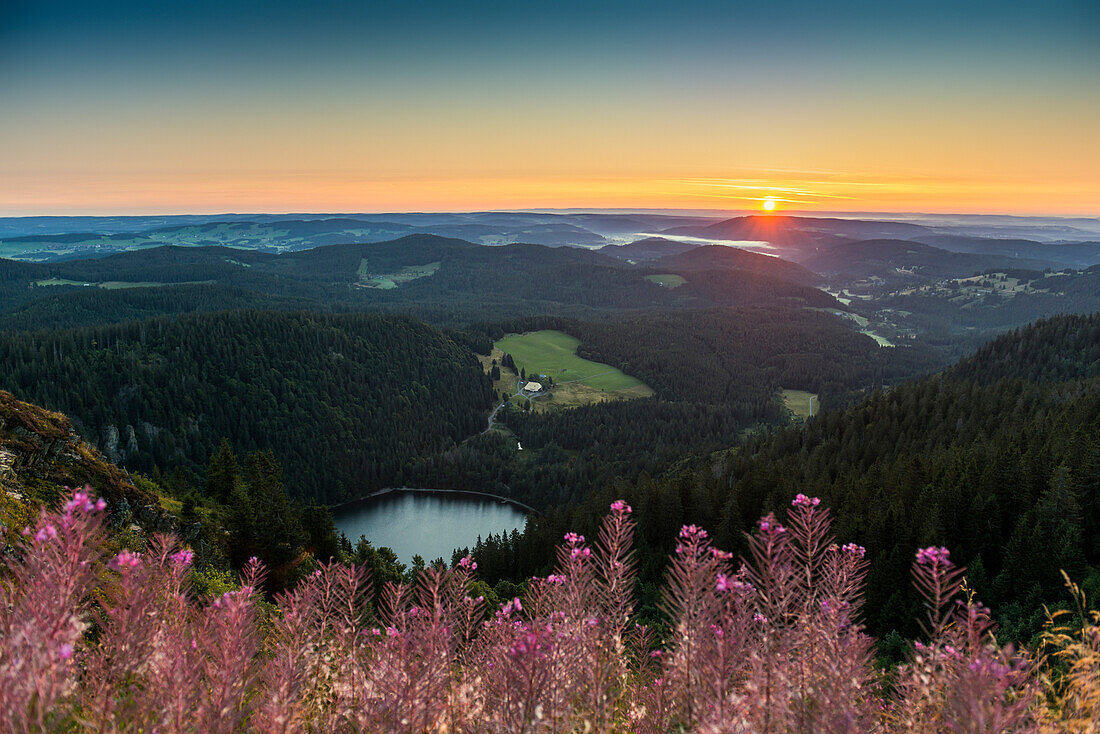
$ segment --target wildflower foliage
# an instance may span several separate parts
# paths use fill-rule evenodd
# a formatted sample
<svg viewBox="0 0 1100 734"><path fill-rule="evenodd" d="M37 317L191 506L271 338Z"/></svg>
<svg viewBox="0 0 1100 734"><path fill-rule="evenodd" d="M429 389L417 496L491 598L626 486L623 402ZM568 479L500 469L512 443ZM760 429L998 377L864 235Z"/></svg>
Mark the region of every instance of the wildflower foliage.
<svg viewBox="0 0 1100 734"><path fill-rule="evenodd" d="M1097 712L1096 616L1086 617L1083 630L1052 627L1048 641L1060 662L1059 677L1022 651L995 642L987 610L963 593L963 573L943 547L917 552L913 576L928 605L925 636L905 663L888 676L874 666L871 641L859 623L866 562L863 548L833 539L829 511L815 498L798 495L784 520L765 516L749 539L749 558L737 560L711 544L705 529L685 526L669 566L662 604L668 627L661 636L635 623L631 507L615 501L594 542L570 532L559 549L555 573L530 581L524 594L492 610L473 592L477 563L466 557L452 568L428 567L413 584L386 584L374 609L372 584L363 569L327 564L267 606L260 597L264 569L253 560L243 572L240 589L211 598L197 598L188 587L192 554L168 537L157 538L144 553L107 553L102 504L84 489L58 511L41 513L4 567L0 590L0 703L13 731L293 732L297 731L462 732L992 732L1087 731Z"/></svg>

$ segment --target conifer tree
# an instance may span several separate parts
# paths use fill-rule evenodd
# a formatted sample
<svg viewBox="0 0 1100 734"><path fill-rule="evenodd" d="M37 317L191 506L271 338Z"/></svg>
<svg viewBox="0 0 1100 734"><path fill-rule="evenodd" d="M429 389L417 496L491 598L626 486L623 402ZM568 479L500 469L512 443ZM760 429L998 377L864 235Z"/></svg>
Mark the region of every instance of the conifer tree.
<svg viewBox="0 0 1100 734"><path fill-rule="evenodd" d="M237 484L241 481L238 463L227 438L223 437L217 452L212 456L206 473L205 494L219 503L226 504L229 500Z"/></svg>

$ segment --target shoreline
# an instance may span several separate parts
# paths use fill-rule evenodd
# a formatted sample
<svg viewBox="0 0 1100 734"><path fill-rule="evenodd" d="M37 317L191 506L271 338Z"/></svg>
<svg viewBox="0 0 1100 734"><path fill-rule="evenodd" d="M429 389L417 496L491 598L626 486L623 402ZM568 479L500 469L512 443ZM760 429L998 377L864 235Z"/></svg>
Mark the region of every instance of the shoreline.
<svg viewBox="0 0 1100 734"><path fill-rule="evenodd" d="M328 506L329 510L334 513L339 510L355 504L365 503L391 494L402 493L444 494L486 499L490 499L509 504L522 509L525 513L541 516L541 512L534 508L517 500L502 496L473 490L460 490L405 487L392 487L378 490L361 497Z"/></svg>

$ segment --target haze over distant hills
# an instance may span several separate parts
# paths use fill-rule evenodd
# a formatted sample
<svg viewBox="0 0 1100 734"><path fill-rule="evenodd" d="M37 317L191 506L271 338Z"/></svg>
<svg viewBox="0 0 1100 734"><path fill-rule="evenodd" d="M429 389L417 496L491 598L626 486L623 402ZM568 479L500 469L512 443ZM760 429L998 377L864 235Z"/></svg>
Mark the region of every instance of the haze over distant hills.
<svg viewBox="0 0 1100 734"><path fill-rule="evenodd" d="M607 244L620 245L654 236L669 239L768 244L772 248L803 251L843 240L900 239L922 242L949 251L1001 255L1077 265L1091 265L1100 261L1100 219L977 217L921 215L898 219L778 215L723 217L715 212L587 212L509 212L346 214L244 214L110 217L46 217L0 218L0 256L37 260L73 259L168 244L187 246L221 245L277 252L304 249L329 244L377 242L419 233L452 237L487 245L522 243L596 248Z"/></svg>
<svg viewBox="0 0 1100 734"><path fill-rule="evenodd" d="M506 318L540 314L583 317L635 309L685 309L766 304L832 309L884 343L974 344L988 329L1015 326L1040 317L1089 308L1097 299L1095 265L1100 264L1100 220L1084 219L910 215L903 219L774 215L722 217L717 212L555 211L383 214L241 214L145 217L41 217L0 219L0 254L17 260L0 260L0 325L22 329L47 324L82 325L170 313L247 307L402 311L441 325L462 325L493 315ZM1042 271L1066 271L1056 279Z"/></svg>

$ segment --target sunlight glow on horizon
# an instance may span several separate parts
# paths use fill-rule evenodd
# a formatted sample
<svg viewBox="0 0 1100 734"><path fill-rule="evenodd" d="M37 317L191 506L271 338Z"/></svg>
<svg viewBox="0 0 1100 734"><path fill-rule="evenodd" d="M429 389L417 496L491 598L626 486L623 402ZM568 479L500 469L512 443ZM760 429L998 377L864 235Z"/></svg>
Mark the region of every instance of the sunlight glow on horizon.
<svg viewBox="0 0 1100 734"><path fill-rule="evenodd" d="M285 213L459 211L567 209L602 209L767 210L768 201L785 210L963 214L1004 214L1048 216L1100 216L1100 198L1094 188L1071 181L1000 182L971 179L934 179L856 181L839 174L830 179L779 172L769 179L763 170L717 185L715 180L627 177L417 177L381 179L332 173L180 174L135 173L125 176L93 175L64 178L50 174L20 176L17 185L0 189L0 216L150 214L252 212Z"/></svg>

